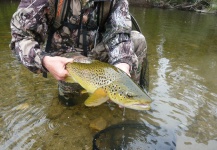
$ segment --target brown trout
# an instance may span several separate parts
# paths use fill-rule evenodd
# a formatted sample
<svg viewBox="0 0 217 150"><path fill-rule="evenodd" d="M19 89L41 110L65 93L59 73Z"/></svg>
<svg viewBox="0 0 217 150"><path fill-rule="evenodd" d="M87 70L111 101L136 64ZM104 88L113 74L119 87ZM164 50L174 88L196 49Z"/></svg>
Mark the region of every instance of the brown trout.
<svg viewBox="0 0 217 150"><path fill-rule="evenodd" d="M139 110L150 110L150 104L152 101L150 97L131 79L128 75L121 70L112 65L95 60L86 59L82 63L78 62L68 63L66 66L67 71L69 72L69 76L64 81L73 83L79 83L87 92L91 94L84 103L87 106L97 106L105 102L109 99L120 106L132 109Z"/></svg>

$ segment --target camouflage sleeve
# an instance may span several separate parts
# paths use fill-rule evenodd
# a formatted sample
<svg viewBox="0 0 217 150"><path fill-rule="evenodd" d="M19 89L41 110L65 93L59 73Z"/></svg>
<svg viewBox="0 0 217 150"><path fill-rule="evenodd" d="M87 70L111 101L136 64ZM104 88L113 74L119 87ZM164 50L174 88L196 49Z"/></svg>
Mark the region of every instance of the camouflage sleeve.
<svg viewBox="0 0 217 150"><path fill-rule="evenodd" d="M132 57L134 53L132 49L132 44L130 38L130 32L132 28L131 19L129 12L128 1L126 0L116 0L116 2L106 23L106 31L104 35L103 36L103 41L105 45L109 52L109 63L115 65L113 64L122 63L126 63L132 66Z"/></svg>
<svg viewBox="0 0 217 150"><path fill-rule="evenodd" d="M25 66L31 71L35 73L45 72L46 70L42 65L42 60L43 56L41 48L45 40L46 35L47 31L47 26L46 22L47 22L45 15L45 9L48 5L46 0L28 1L30 0L21 0L20 4L16 12L13 14L10 25L11 29L12 41L11 39L10 47L12 51L21 63Z"/></svg>

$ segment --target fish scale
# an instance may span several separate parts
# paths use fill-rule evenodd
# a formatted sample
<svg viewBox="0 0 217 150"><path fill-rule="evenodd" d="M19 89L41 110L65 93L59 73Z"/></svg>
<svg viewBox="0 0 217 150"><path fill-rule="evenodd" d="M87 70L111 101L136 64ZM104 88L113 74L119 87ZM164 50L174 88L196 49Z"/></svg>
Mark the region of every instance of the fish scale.
<svg viewBox="0 0 217 150"><path fill-rule="evenodd" d="M150 97L125 73L121 70L107 63L104 63L96 60L92 60L86 61L85 59L85 63L75 62L66 64L66 68L70 75L66 78L66 82L74 82L78 83L91 94L85 102L85 106L97 106L105 102L109 99L115 103L124 107L137 110L150 110L150 104L152 101Z"/></svg>

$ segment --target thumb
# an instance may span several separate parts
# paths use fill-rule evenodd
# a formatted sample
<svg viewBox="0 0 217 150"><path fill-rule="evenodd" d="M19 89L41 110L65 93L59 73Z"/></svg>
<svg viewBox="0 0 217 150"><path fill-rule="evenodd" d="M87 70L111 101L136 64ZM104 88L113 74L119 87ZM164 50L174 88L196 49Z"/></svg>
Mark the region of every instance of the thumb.
<svg viewBox="0 0 217 150"><path fill-rule="evenodd" d="M73 59L69 58L62 58L62 63L64 67L65 68L68 63L72 63L73 61Z"/></svg>
<svg viewBox="0 0 217 150"><path fill-rule="evenodd" d="M73 61L73 59L72 58L68 58L67 63L72 63Z"/></svg>
<svg viewBox="0 0 217 150"><path fill-rule="evenodd" d="M74 62L73 61L73 59L71 58L65 58L64 61L65 64L70 63Z"/></svg>

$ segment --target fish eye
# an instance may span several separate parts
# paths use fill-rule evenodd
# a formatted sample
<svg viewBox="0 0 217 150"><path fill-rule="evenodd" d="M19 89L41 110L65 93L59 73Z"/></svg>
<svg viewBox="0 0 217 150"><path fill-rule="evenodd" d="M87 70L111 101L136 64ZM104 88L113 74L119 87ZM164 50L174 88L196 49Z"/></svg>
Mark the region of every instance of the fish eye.
<svg viewBox="0 0 217 150"><path fill-rule="evenodd" d="M128 92L126 92L126 96L129 98L135 97L136 95L132 93Z"/></svg>
<svg viewBox="0 0 217 150"><path fill-rule="evenodd" d="M129 95L125 95L129 98L132 98L134 96Z"/></svg>

